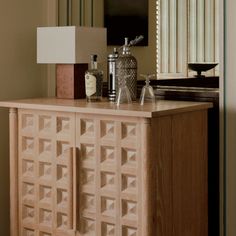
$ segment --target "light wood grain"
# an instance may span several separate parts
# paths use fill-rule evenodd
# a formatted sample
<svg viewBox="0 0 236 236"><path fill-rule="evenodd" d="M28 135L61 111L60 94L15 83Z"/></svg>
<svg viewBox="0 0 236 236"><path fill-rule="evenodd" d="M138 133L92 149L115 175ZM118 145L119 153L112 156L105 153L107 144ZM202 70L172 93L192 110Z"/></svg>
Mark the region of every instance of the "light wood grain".
<svg viewBox="0 0 236 236"><path fill-rule="evenodd" d="M99 115L99 114L119 116L144 117L148 118L167 115L185 112L196 110L206 109L212 107L212 103L202 102L176 101L172 101L158 100L155 105L150 104L146 104L142 107L139 103L127 104L123 104L117 107L114 103L110 103L106 101L94 103L88 103L84 100L77 100L49 98L43 98L39 99L30 99L11 101L4 101L0 102L0 107L8 107L29 109L46 110L52 111L75 112L89 114L94 114Z"/></svg>
<svg viewBox="0 0 236 236"><path fill-rule="evenodd" d="M11 199L11 206L18 211L11 210L13 236L24 236L41 233L52 236L68 235L88 236L92 235L101 236L119 235L126 236L134 235L139 236L207 236L207 108L209 104L196 103L192 104L184 103L167 102L162 104L161 115L153 118L135 116L138 105L133 105L133 110L122 113L127 115L113 115L104 113L104 107L100 108L95 104L97 115L91 113L92 108L83 107L87 113L80 112L48 111L48 105L45 109L21 109L11 108L10 116L11 168L11 194L18 196ZM142 109L152 112L150 107L146 106ZM168 111L168 106L173 109ZM104 102L104 106L110 106Z"/></svg>
<svg viewBox="0 0 236 236"><path fill-rule="evenodd" d="M173 159L175 156L171 147L172 143L172 117L170 116L153 119L152 124L152 152L156 160L153 164L156 166L155 177L153 177L155 187L154 187L156 195L155 197L156 201L156 207L155 205L156 213L154 226L156 230L155 235L165 236L166 235L170 236L174 236L173 225Z"/></svg>
<svg viewBox="0 0 236 236"><path fill-rule="evenodd" d="M207 136L206 132L207 128L207 115L206 111L196 111L167 117L155 118L152 127L153 132L152 153L157 157L156 168L156 184L157 193L156 197L157 201L156 222L157 220L156 234L163 236L208 236L208 214L207 191Z"/></svg>
<svg viewBox="0 0 236 236"><path fill-rule="evenodd" d="M203 236L208 235L208 221L207 178L207 136L206 132L207 128L207 111L198 111L185 114L173 116L172 132L173 142L172 146L173 150L173 216L174 236L197 236L199 235Z"/></svg>
<svg viewBox="0 0 236 236"><path fill-rule="evenodd" d="M76 145L79 150L79 163L80 168L79 183L79 224L78 229L79 235L105 235L128 235L134 233L141 236L142 215L143 209L142 204L142 191L143 185L141 179L144 172L141 167L141 150L141 138L140 120L132 117L118 117L103 115L95 115L78 113L76 117Z"/></svg>
<svg viewBox="0 0 236 236"><path fill-rule="evenodd" d="M18 151L18 186L19 202L16 209L19 209L19 225L18 229L19 235L23 236L32 234L47 235L67 235L68 232L73 232L75 224L74 194L75 189L73 185L74 181L74 156L75 152L73 150L75 146L75 113L69 113L19 109L18 114L18 122L19 126L18 133L19 140Z"/></svg>

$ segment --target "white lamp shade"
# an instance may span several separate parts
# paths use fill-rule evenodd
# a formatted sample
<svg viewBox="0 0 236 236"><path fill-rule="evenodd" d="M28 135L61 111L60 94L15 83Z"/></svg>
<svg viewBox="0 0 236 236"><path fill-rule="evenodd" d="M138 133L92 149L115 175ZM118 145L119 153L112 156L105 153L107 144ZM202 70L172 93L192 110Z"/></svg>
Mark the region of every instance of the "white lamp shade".
<svg viewBox="0 0 236 236"><path fill-rule="evenodd" d="M98 61L105 61L107 54L107 45L106 28L87 27L66 26L64 27L37 27L37 63L56 64L65 64L88 63L90 60L90 54L98 54Z"/></svg>

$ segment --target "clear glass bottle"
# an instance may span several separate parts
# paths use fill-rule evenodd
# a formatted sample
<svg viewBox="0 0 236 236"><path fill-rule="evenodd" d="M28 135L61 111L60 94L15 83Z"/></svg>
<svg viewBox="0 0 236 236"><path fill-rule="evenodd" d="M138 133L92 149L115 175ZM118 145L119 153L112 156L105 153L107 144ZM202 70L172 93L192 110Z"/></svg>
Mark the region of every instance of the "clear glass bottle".
<svg viewBox="0 0 236 236"><path fill-rule="evenodd" d="M99 70L97 67L97 55L91 55L91 65L90 69L85 72L85 88L87 101L90 102L101 101L102 97L102 93L103 75L103 71Z"/></svg>
<svg viewBox="0 0 236 236"><path fill-rule="evenodd" d="M137 61L135 57L131 54L130 47L128 43L128 38L125 38L125 44L123 47L122 53L121 53L116 61L116 74L119 81L122 77L126 77L129 76L126 83L131 95L132 100L135 101L137 97ZM117 80L117 85L118 87L119 83Z"/></svg>
<svg viewBox="0 0 236 236"><path fill-rule="evenodd" d="M124 78L123 76L119 82L120 83L119 85L119 89L118 91L116 103L117 105L118 106L123 103L127 103L128 104L132 103L132 98L131 100L130 92L126 84L127 78L131 76L125 76Z"/></svg>

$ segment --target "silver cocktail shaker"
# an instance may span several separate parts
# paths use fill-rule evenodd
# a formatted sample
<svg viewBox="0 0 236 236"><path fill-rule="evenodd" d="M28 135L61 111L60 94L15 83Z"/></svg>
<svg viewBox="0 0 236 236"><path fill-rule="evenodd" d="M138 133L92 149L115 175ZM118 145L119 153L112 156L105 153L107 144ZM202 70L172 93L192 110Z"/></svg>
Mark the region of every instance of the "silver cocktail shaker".
<svg viewBox="0 0 236 236"><path fill-rule="evenodd" d="M116 74L116 61L118 57L118 52L116 48L115 47L113 53L109 54L108 57L108 71L107 69L108 77L108 100L114 102L116 101L116 92L118 91L117 84L116 79L117 81Z"/></svg>

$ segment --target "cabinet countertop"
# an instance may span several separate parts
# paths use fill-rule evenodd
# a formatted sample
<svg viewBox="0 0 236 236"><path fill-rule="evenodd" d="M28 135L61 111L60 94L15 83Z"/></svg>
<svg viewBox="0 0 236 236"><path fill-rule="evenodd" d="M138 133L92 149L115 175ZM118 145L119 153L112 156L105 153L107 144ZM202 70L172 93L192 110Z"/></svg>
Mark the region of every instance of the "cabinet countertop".
<svg viewBox="0 0 236 236"><path fill-rule="evenodd" d="M27 109L48 110L53 111L74 112L78 112L90 114L97 114L126 116L148 118L156 117L160 116L171 115L179 113L199 110L206 109L213 107L212 103L206 102L200 102L178 101L157 100L155 105L150 104L146 104L143 106L136 102L131 104L123 104L117 107L116 104L105 101L93 103L88 103L83 99L76 100L68 99L46 98L31 98L33 99L28 99L5 101L0 101L0 107L17 108Z"/></svg>

